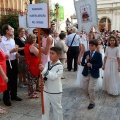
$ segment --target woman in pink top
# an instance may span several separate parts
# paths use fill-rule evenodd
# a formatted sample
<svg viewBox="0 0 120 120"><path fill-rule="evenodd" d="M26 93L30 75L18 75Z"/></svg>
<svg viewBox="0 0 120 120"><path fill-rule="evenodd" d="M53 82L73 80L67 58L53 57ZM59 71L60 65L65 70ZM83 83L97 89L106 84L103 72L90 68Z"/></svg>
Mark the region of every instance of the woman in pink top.
<svg viewBox="0 0 120 120"><path fill-rule="evenodd" d="M43 52L42 57L42 64L45 65L49 60L50 62L50 48L54 46L54 42L52 36L50 34L50 29L48 28L42 28L41 31L42 36L43 34L42 45L42 54Z"/></svg>

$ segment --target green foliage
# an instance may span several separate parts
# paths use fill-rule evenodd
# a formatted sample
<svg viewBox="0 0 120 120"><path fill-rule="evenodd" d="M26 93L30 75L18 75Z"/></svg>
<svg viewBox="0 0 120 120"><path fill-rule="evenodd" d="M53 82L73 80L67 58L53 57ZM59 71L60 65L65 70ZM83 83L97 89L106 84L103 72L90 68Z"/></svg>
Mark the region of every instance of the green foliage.
<svg viewBox="0 0 120 120"><path fill-rule="evenodd" d="M8 24L13 27L15 31L15 36L17 34L17 30L19 26L18 15L16 14L10 14L6 15L1 15L0 24L0 33L2 33L2 27L4 24Z"/></svg>
<svg viewBox="0 0 120 120"><path fill-rule="evenodd" d="M39 0L39 3L44 3L42 2L47 3L50 1L48 0Z"/></svg>

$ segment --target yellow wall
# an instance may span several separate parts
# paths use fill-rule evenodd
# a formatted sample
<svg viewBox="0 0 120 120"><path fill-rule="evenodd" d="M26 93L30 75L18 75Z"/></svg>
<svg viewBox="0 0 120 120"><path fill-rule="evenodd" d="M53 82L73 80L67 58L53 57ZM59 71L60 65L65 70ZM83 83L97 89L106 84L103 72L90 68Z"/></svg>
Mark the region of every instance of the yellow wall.
<svg viewBox="0 0 120 120"><path fill-rule="evenodd" d="M21 11L25 12L27 9L28 3L29 5L29 0L0 0L0 14L7 14L9 12L13 10L14 11ZM33 0L33 4L34 2L36 0Z"/></svg>

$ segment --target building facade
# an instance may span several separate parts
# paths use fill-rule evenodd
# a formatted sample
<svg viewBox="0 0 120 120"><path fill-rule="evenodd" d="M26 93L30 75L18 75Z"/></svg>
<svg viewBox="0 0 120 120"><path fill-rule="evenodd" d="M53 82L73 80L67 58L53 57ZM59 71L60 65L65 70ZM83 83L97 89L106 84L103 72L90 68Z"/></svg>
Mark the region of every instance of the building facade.
<svg viewBox="0 0 120 120"><path fill-rule="evenodd" d="M99 31L100 30L104 30L102 31L107 30L119 30L120 32L120 0L97 0L98 16Z"/></svg>
<svg viewBox="0 0 120 120"><path fill-rule="evenodd" d="M30 3L30 0L0 0L0 15L3 15L11 13L16 13L16 12L21 14L22 13L27 13L28 4ZM35 3L35 0L32 0L33 3Z"/></svg>
<svg viewBox="0 0 120 120"><path fill-rule="evenodd" d="M120 0L97 0L97 4L98 20L98 24L99 28L97 28L101 31L110 30L116 30L120 31ZM74 19L72 20L76 19L76 15L74 13L71 17L71 19Z"/></svg>

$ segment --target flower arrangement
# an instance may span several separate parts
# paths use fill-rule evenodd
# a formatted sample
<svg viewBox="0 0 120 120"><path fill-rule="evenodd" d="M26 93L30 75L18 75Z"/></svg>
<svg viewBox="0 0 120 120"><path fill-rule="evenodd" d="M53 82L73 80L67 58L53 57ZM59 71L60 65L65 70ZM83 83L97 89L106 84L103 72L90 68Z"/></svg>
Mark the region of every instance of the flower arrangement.
<svg viewBox="0 0 120 120"><path fill-rule="evenodd" d="M2 32L2 27L4 24L8 24L13 27L15 31L15 36L17 34L17 30L19 26L19 24L18 15L16 14L9 14L7 15L1 15L0 22L0 35Z"/></svg>

